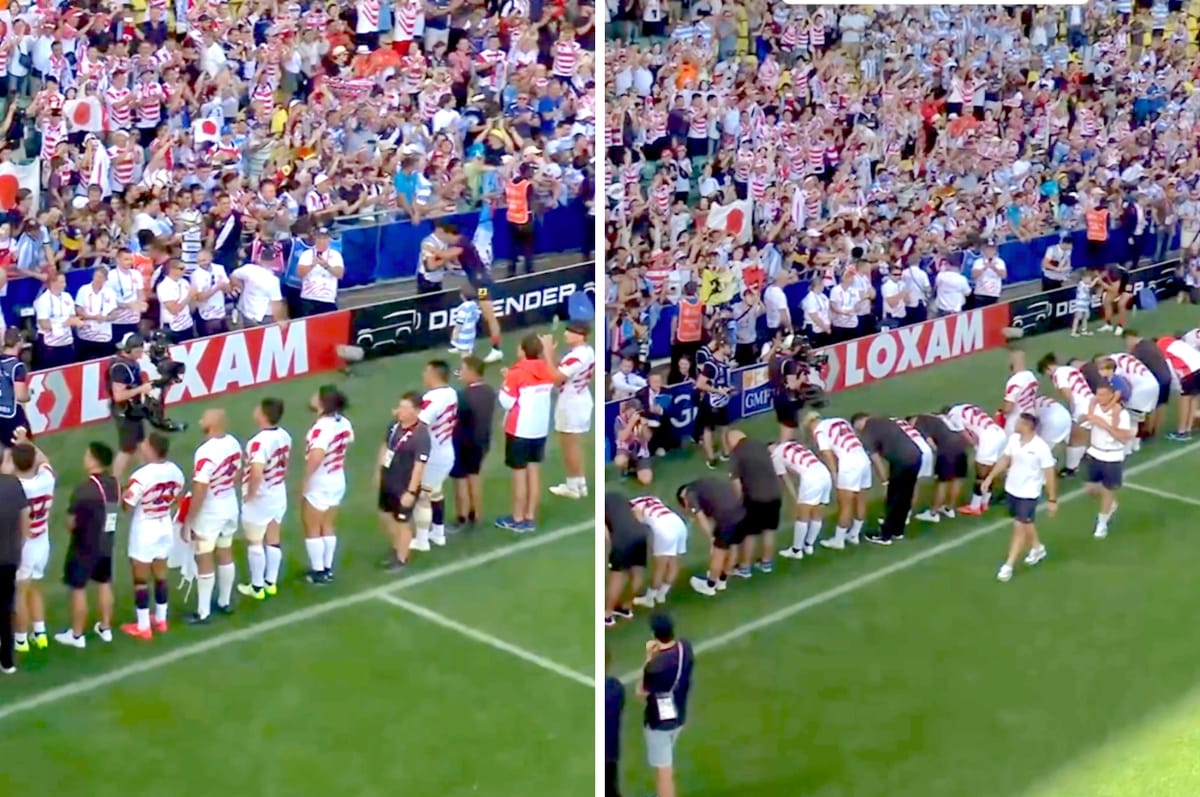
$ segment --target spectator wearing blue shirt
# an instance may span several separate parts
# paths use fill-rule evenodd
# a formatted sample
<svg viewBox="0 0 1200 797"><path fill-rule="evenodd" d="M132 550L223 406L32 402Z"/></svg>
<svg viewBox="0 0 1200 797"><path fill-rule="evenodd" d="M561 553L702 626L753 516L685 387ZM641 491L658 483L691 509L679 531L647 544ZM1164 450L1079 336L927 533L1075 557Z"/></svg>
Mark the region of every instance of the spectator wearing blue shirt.
<svg viewBox="0 0 1200 797"><path fill-rule="evenodd" d="M397 201L401 209L409 215L413 215L418 183L418 158L410 155L405 157L401 160L401 169L395 173L393 184L397 197Z"/></svg>

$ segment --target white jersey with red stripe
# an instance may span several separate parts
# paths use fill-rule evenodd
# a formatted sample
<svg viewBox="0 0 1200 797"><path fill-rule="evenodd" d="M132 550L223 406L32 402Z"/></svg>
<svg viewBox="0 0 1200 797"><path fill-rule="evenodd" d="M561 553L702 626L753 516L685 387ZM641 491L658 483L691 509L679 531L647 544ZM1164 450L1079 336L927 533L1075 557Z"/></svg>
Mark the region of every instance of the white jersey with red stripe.
<svg viewBox="0 0 1200 797"><path fill-rule="evenodd" d="M895 417L891 419L901 431L913 441L921 451L924 456L933 457L933 449L929 442L916 427L903 418Z"/></svg>
<svg viewBox="0 0 1200 797"><path fill-rule="evenodd" d="M429 461L438 464L453 464L455 457L453 443L453 436L457 425L458 413L458 395L455 389L446 385L429 389L423 396L418 416L419 420L428 426L431 442Z"/></svg>
<svg viewBox="0 0 1200 797"><path fill-rule="evenodd" d="M1037 376L1030 370L1021 370L1011 375L1005 386L1004 399L1005 403L1011 405L1009 414L1016 414L1032 411L1034 401L1038 395L1039 383Z"/></svg>
<svg viewBox="0 0 1200 797"><path fill-rule="evenodd" d="M1051 378L1055 387L1068 402L1071 408L1073 418L1078 419L1086 416L1094 398L1094 393L1080 369L1068 366L1057 366L1051 374Z"/></svg>
<svg viewBox="0 0 1200 797"><path fill-rule="evenodd" d="M1200 351L1200 328L1195 328L1182 334L1179 339L1193 348Z"/></svg>
<svg viewBox="0 0 1200 797"><path fill-rule="evenodd" d="M32 476L19 478L29 507L31 538L41 537L48 531L49 517L53 502L56 479L55 473L49 464L42 462Z"/></svg>
<svg viewBox="0 0 1200 797"><path fill-rule="evenodd" d="M343 415L325 415L317 419L306 436L306 458L309 453L318 450L323 452L321 460L311 476L309 487L309 491L335 489L344 490L346 481L345 460L350 444L354 442L354 433L351 424Z"/></svg>
<svg viewBox="0 0 1200 797"><path fill-rule="evenodd" d="M197 450L194 457L193 484L207 484L207 490L200 507L199 516L224 519L237 518L239 509L237 492L243 460L242 447L239 441L230 434L205 440Z"/></svg>
<svg viewBox="0 0 1200 797"><path fill-rule="evenodd" d="M257 432L247 444L245 457L246 469L243 481L243 516L249 522L264 522L257 519L263 517L275 517L280 508L287 505L286 475L291 456L292 438L286 430L278 427L270 427ZM253 499L248 498L250 469L257 465L262 467L262 478L257 492Z"/></svg>
<svg viewBox="0 0 1200 797"><path fill-rule="evenodd" d="M595 353L593 347L587 344L580 344L565 355L560 362L559 371L566 379L560 389L560 400L580 401L592 403L592 380L595 369Z"/></svg>
<svg viewBox="0 0 1200 797"><path fill-rule="evenodd" d="M789 472L799 477L802 482L809 475L818 471L828 471L824 463L811 451L801 443L794 441L785 441L775 446L772 450L771 454L774 471L778 476L782 476Z"/></svg>
<svg viewBox="0 0 1200 797"><path fill-rule="evenodd" d="M819 421L813 429L813 437L817 450L821 452L832 451L839 463L846 459L867 458L865 449L850 423L844 419L838 418L827 418Z"/></svg>
<svg viewBox="0 0 1200 797"><path fill-rule="evenodd" d="M1168 337L1158 339L1157 344L1178 380L1183 380L1195 373L1200 372L1200 351L1180 339Z"/></svg>
<svg viewBox="0 0 1200 797"><path fill-rule="evenodd" d="M640 512L645 522L652 526L658 521L668 520L672 518L679 519L679 516L657 497L651 496L634 497L629 501L630 505L635 511Z"/></svg>
<svg viewBox="0 0 1200 797"><path fill-rule="evenodd" d="M944 418L950 428L957 432L967 431L977 440L996 431L1004 432L988 412L975 405L967 404L959 404L951 407L946 411Z"/></svg>
<svg viewBox="0 0 1200 797"><path fill-rule="evenodd" d="M159 522L171 518L172 508L183 493L185 485L185 477L179 466L172 461L149 462L136 469L130 477L122 496L123 503L132 513L131 530L135 531L148 521Z"/></svg>

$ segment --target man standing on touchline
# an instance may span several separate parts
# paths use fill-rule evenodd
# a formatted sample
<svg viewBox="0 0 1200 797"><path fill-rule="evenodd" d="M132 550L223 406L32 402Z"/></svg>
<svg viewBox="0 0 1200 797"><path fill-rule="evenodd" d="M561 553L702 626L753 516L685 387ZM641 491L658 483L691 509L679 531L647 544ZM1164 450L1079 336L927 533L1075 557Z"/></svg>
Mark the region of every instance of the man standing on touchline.
<svg viewBox="0 0 1200 797"><path fill-rule="evenodd" d="M650 622L653 638L646 643L646 659L638 694L647 701L644 713L644 731L648 764L655 771L656 797L676 797L674 773L674 746L686 722L688 696L690 691L694 661L693 648L687 640L676 639L672 621L665 615L659 614L652 617Z"/></svg>

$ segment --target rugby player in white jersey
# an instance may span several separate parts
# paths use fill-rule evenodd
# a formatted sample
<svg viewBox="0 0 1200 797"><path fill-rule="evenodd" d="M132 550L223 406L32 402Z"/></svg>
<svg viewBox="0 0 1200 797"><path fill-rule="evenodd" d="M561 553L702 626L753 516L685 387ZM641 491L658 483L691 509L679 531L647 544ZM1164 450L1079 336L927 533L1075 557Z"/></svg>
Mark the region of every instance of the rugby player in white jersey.
<svg viewBox="0 0 1200 797"><path fill-rule="evenodd" d="M1077 472L1086 450L1087 436L1086 419L1094 394L1085 377L1079 369L1064 365L1059 365L1054 354L1046 354L1038 363L1038 371L1050 377L1055 388L1066 403L1071 413L1073 426L1066 450L1065 466L1060 470L1059 476L1072 476Z"/></svg>
<svg viewBox="0 0 1200 797"><path fill-rule="evenodd" d="M819 540L822 546L838 550L843 549L847 543L857 546L865 520L868 494L872 484L871 461L861 441L848 421L841 418L822 418L817 412L811 411L804 416L802 426L812 440L819 456L825 462L833 477L836 490L838 509L837 525L834 538Z"/></svg>
<svg viewBox="0 0 1200 797"><path fill-rule="evenodd" d="M306 577L311 584L329 584L333 579L333 566L337 544L335 526L337 511L346 493L345 460L349 447L354 441L353 427L343 414L347 404L346 397L334 385L323 385L309 404L318 417L306 435L305 471L301 487L302 525L310 568Z"/></svg>
<svg viewBox="0 0 1200 797"><path fill-rule="evenodd" d="M144 463L133 472L122 495L122 507L131 514L128 548L135 598L135 622L122 625L120 629L124 634L145 640L151 640L154 633L165 633L168 629L168 562L175 536L173 513L185 487L185 477L179 466L167 459L170 447L169 439L162 434L152 433L139 444L139 453ZM150 612L150 580L154 582L155 613L152 626Z"/></svg>
<svg viewBox="0 0 1200 797"><path fill-rule="evenodd" d="M1130 395L1124 406L1138 424L1140 433L1147 433L1146 425L1158 410L1159 385L1155 377L1145 365L1133 355L1126 352L1120 352L1108 355L1100 355L1095 360L1098 372L1104 379L1111 380L1116 376L1123 377L1130 385ZM1130 452L1137 451L1140 447L1139 437L1135 435L1130 444Z"/></svg>
<svg viewBox="0 0 1200 797"><path fill-rule="evenodd" d="M418 418L428 427L431 443L430 453L422 474L422 489L413 511L413 522L416 533L409 550L422 552L430 550L430 543L439 546L446 545L444 484L455 464L453 439L458 420L458 392L449 385L450 369L446 362L435 360L426 365L423 374L423 381L426 391L422 397Z"/></svg>
<svg viewBox="0 0 1200 797"><path fill-rule="evenodd" d="M1184 332L1179 335L1178 338L1193 348L1200 351L1200 328L1195 328Z"/></svg>
<svg viewBox="0 0 1200 797"><path fill-rule="evenodd" d="M585 322L573 321L567 326L564 338L569 350L557 364L553 337L543 336L543 357L554 371L559 392L555 410L554 424L561 443L566 479L565 483L549 487L550 492L557 496L578 499L586 497L588 493L582 443L583 437L590 432L594 409L592 379L595 368L595 351L587 341L590 328Z"/></svg>
<svg viewBox="0 0 1200 797"><path fill-rule="evenodd" d="M258 600L276 595L282 558L280 528L287 508L286 475L291 455L292 439L289 433L278 425L285 410L283 400L265 397L254 410L254 419L260 430L247 442L243 486L242 527L246 540L250 583L238 585L239 594Z"/></svg>
<svg viewBox="0 0 1200 797"><path fill-rule="evenodd" d="M774 470L783 483L785 490L792 496L794 505L794 529L792 545L781 550L779 555L785 558L798 559L814 553L814 546L821 533L824 508L832 499L833 481L829 468L816 455L803 445L795 441L788 440L773 446L771 451ZM789 474L797 480L794 486Z"/></svg>
<svg viewBox="0 0 1200 797"><path fill-rule="evenodd" d="M1197 404L1196 397L1200 395L1200 351L1181 340L1171 336L1162 336L1155 341L1157 347L1162 353L1173 373L1173 387L1179 394L1177 430L1167 435L1168 439L1179 441L1190 440L1192 428L1195 424L1197 415Z"/></svg>
<svg viewBox="0 0 1200 797"><path fill-rule="evenodd" d="M678 576L680 559L687 551L688 526L684 519L667 507L661 500L653 496L636 497L629 502L635 518L646 525L651 531L650 549L651 561L650 585L645 594L634 598L632 604L650 608L666 602L669 591Z"/></svg>
<svg viewBox="0 0 1200 797"><path fill-rule="evenodd" d="M240 480L243 457L241 443L227 431L227 420L223 409L209 409L204 412L200 424L205 440L195 452L191 494L187 516L183 519L183 537L192 543L196 561L198 606L195 614L189 616L186 621L191 624L205 624L209 622L215 585L217 593L216 608L223 614L232 614L232 595L236 578L236 566L233 559L232 542L238 526L239 513L237 487Z"/></svg>
<svg viewBox="0 0 1200 797"><path fill-rule="evenodd" d="M1035 399L1033 405L1033 414L1036 419L1036 432L1051 448L1053 452L1058 446L1066 444L1070 437L1072 430L1072 420L1070 412L1062 403L1050 397L1039 395Z"/></svg>
<svg viewBox="0 0 1200 797"><path fill-rule="evenodd" d="M49 518L53 503L56 475L42 452L25 439L23 428L15 437L18 442L9 453L9 461L23 488L29 508L29 536L24 540L16 576L16 602L14 616L15 652L28 652L30 648L29 637L32 632L34 645L40 649L48 648L48 637L46 629L44 596L39 582L43 580L50 553Z"/></svg>
<svg viewBox="0 0 1200 797"><path fill-rule="evenodd" d="M1016 422L1021 413L1033 413L1033 403L1039 391L1039 383L1037 375L1026 367L1025 352L1013 349L1010 353L1010 368L1011 374L1005 386L1003 403L1001 408L1006 434L1014 434Z"/></svg>
<svg viewBox="0 0 1200 797"><path fill-rule="evenodd" d="M990 496L982 487L983 481L1002 454L1008 438L1003 429L988 412L977 406L969 404L959 404L942 409L941 416L952 430L965 434L974 447L975 478L970 503L957 511L964 515L981 515L988 509Z"/></svg>

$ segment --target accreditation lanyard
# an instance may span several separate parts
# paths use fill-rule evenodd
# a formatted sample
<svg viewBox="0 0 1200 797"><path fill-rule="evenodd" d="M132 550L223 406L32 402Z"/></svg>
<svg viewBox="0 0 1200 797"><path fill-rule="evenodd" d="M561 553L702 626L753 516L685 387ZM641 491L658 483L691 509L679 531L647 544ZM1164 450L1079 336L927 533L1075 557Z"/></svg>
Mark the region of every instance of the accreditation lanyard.
<svg viewBox="0 0 1200 797"><path fill-rule="evenodd" d="M664 694L655 695L655 698L659 720L663 722L678 720L678 713L674 698L674 691L678 686L682 673L682 668L685 652L682 644L677 642L676 646L678 650L677 672L671 688Z"/></svg>
<svg viewBox="0 0 1200 797"><path fill-rule="evenodd" d="M91 480L97 488L101 496L106 512L104 528L104 534L115 534L117 525L117 515L116 506L109 503L106 491L100 479L92 474Z"/></svg>

